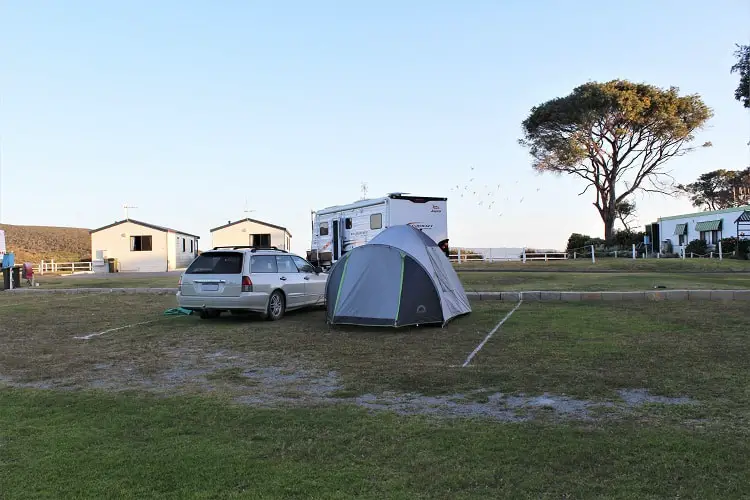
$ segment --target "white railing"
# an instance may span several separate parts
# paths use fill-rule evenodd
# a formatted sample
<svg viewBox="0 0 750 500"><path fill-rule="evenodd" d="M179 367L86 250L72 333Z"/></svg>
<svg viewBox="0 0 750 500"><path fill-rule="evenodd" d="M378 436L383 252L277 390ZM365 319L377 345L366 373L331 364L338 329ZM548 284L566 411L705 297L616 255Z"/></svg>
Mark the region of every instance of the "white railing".
<svg viewBox="0 0 750 500"><path fill-rule="evenodd" d="M545 262L553 260L567 260L569 255L565 252L540 252L528 253L524 252L522 259L523 262L530 261L545 261Z"/></svg>
<svg viewBox="0 0 750 500"><path fill-rule="evenodd" d="M489 262L516 261L520 261L524 249L522 247L514 248L475 248L461 247L451 251L449 258L452 262L460 263L471 262Z"/></svg>
<svg viewBox="0 0 750 500"><path fill-rule="evenodd" d="M92 272L92 262L55 262L54 260L49 262L41 261L39 265L34 266L34 272L42 275L46 273L61 274L71 274L77 272Z"/></svg>
<svg viewBox="0 0 750 500"><path fill-rule="evenodd" d="M462 247L453 249L449 257L450 261L458 264L472 262L501 262L518 261L522 262L535 261L567 260L569 255L565 252L561 252L552 250L527 252L526 248L521 247L513 248L474 248Z"/></svg>

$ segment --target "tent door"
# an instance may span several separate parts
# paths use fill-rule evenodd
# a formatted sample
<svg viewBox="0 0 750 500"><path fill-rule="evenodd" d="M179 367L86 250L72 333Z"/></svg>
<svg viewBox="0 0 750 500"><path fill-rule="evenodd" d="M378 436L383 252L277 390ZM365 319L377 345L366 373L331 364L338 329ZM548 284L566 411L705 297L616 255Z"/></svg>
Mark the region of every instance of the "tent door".
<svg viewBox="0 0 750 500"><path fill-rule="evenodd" d="M340 257L340 241L339 220L333 220L332 222L333 230L332 238L333 244L333 261L337 261Z"/></svg>

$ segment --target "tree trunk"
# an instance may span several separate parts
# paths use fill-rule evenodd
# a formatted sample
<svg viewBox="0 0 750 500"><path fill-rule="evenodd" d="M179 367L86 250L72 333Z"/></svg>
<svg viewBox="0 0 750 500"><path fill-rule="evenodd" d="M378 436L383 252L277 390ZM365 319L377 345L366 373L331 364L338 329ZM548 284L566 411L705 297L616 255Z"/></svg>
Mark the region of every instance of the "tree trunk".
<svg viewBox="0 0 750 500"><path fill-rule="evenodd" d="M606 216L604 222L605 229L604 240L609 244L613 240L614 232L614 228L616 220L616 217L612 216Z"/></svg>

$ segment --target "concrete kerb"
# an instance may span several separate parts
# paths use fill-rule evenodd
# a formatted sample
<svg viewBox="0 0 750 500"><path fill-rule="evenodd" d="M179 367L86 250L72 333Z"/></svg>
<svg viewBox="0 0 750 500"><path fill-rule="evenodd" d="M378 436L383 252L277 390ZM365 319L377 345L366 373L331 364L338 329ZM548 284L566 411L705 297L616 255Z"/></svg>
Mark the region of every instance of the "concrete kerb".
<svg viewBox="0 0 750 500"><path fill-rule="evenodd" d="M27 295L42 294L146 294L165 295L176 294L178 288L113 288L91 287L47 289L34 287L36 288L20 288L9 290L5 290L6 293Z"/></svg>
<svg viewBox="0 0 750 500"><path fill-rule="evenodd" d="M616 291L593 292L587 291L525 291L521 292L511 291L476 291L466 292L468 299L476 301L485 301L490 300L516 303L520 300L531 302L576 302L583 301L587 302L622 301L701 301L705 300L722 301L750 301L750 290L651 290L622 292ZM167 295L176 294L178 288L73 288L57 289L19 288L3 291L10 294L21 294L25 295L42 294L142 294Z"/></svg>

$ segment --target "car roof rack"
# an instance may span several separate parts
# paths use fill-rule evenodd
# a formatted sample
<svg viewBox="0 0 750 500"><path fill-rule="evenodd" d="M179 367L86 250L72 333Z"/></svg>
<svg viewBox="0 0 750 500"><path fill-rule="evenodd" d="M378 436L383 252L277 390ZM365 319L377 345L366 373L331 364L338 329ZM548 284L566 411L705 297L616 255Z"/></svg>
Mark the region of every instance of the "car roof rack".
<svg viewBox="0 0 750 500"><path fill-rule="evenodd" d="M280 249L274 246L263 247L248 245L232 245L228 246L221 246L213 247L212 250L231 249L237 250L238 249L250 249L253 253L259 250L263 251L264 250L271 250L285 253L289 253L286 250Z"/></svg>

